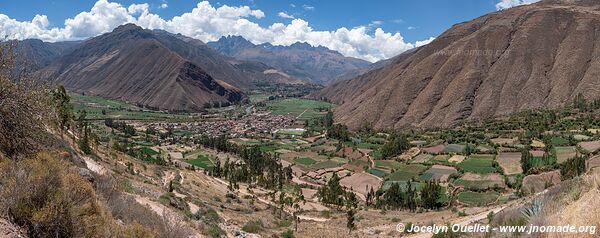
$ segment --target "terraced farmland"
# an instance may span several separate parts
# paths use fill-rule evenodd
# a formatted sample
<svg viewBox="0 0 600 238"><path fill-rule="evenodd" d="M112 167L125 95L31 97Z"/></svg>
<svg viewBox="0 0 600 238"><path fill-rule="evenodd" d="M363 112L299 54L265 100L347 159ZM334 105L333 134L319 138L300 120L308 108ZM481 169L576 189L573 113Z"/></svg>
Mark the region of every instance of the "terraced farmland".
<svg viewBox="0 0 600 238"><path fill-rule="evenodd" d="M464 171L469 172L479 173L483 174L496 172L498 170L494 166L494 155L472 155L462 162L458 164L458 167Z"/></svg>
<svg viewBox="0 0 600 238"><path fill-rule="evenodd" d="M467 205L474 206L482 206L491 204L495 202L496 202L500 195L498 192L490 191L492 192L480 192L464 191L466 192L461 192L458 196L458 201Z"/></svg>

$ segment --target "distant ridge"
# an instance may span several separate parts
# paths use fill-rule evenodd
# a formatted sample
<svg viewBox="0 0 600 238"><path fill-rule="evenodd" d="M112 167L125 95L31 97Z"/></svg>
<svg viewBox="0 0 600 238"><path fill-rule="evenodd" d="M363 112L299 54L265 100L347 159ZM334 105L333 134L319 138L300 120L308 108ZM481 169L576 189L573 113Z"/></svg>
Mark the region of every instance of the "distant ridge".
<svg viewBox="0 0 600 238"><path fill-rule="evenodd" d="M240 36L221 37L217 42L210 42L207 44L220 52L228 56L241 60L257 61L272 66L286 74L298 79L313 83L321 84L325 85L334 80L339 76L350 71L368 67L371 63L363 60L344 56L337 52L321 46L315 48L309 44L297 42L289 46L277 46L267 43L256 45L252 43Z"/></svg>

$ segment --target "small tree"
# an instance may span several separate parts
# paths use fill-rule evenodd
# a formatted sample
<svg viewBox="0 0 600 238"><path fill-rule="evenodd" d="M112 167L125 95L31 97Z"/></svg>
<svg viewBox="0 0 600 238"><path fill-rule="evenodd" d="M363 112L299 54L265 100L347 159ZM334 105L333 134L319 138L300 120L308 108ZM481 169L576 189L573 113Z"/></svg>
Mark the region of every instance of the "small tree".
<svg viewBox="0 0 600 238"><path fill-rule="evenodd" d="M53 92L52 96L56 111L56 115L58 124L61 134L61 138L63 137L64 131L69 129L69 124L73 117L72 109L72 105L70 103L70 98L66 91L66 89L61 85Z"/></svg>
<svg viewBox="0 0 600 238"><path fill-rule="evenodd" d="M346 225L348 229L348 234L349 234L354 230L356 229L355 219L356 209L358 205L358 202L355 195L352 191L346 193L345 199L345 203L347 211L346 213L347 223Z"/></svg>

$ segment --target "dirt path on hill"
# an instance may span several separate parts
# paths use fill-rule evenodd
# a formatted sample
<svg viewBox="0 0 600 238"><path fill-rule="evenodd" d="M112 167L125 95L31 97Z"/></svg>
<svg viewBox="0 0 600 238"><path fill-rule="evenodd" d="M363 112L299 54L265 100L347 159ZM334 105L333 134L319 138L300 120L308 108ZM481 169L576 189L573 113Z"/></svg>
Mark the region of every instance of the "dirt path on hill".
<svg viewBox="0 0 600 238"><path fill-rule="evenodd" d="M92 171L96 173L101 175L105 175L107 172L107 170L101 165L97 162L90 158L91 157L82 156L81 158L83 159L85 163L87 168Z"/></svg>
<svg viewBox="0 0 600 238"><path fill-rule="evenodd" d="M171 171L166 171L164 177L163 175L162 180L163 186L168 186L169 182L173 180L175 177L175 172Z"/></svg>

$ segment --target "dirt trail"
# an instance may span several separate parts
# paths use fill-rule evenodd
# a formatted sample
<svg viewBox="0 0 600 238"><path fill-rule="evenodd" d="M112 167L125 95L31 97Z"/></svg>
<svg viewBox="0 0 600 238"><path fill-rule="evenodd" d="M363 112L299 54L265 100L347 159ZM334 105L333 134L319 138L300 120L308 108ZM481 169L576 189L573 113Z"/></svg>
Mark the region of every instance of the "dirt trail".
<svg viewBox="0 0 600 238"><path fill-rule="evenodd" d="M169 223L177 224L178 223L185 223L185 220L181 216L181 215L173 211L167 207L157 202L150 200L149 198L137 195L133 195L135 199L135 201L142 205L147 207L158 215L163 217L167 219ZM188 237L193 238L200 238L205 237L194 229L193 228L194 234Z"/></svg>
<svg viewBox="0 0 600 238"><path fill-rule="evenodd" d="M172 181L175 177L175 172L171 171L166 171L165 174L162 179L163 186L167 186L171 180Z"/></svg>
<svg viewBox="0 0 600 238"><path fill-rule="evenodd" d="M105 175L107 172L107 170L101 165L97 162L90 158L91 157L82 156L82 158L86 164L86 167L90 170L96 173L101 175Z"/></svg>
<svg viewBox="0 0 600 238"><path fill-rule="evenodd" d="M167 207L157 202L150 200L149 198L137 195L134 195L135 200L140 204L149 208L154 212L157 214L162 216L163 214L168 213L172 213L171 215L175 214L175 213L170 211Z"/></svg>

